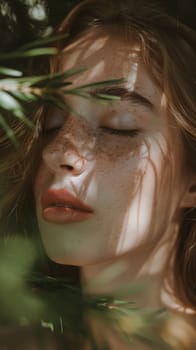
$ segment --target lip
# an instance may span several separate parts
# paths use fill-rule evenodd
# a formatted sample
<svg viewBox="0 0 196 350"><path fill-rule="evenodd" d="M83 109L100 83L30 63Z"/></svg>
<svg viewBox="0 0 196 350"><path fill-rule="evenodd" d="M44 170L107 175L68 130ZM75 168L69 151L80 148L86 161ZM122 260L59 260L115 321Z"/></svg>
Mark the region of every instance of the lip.
<svg viewBox="0 0 196 350"><path fill-rule="evenodd" d="M86 220L92 215L93 211L92 209L79 199L72 195L71 193L64 189L49 189L43 195L41 199L42 209L42 213L43 219L49 222L59 224L63 224L67 223L78 222Z"/></svg>

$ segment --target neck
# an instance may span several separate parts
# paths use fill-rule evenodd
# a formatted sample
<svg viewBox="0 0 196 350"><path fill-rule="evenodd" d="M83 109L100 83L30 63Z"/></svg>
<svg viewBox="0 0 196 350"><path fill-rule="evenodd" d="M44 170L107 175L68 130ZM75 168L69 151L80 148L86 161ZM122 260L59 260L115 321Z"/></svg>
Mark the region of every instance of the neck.
<svg viewBox="0 0 196 350"><path fill-rule="evenodd" d="M115 257L109 261L103 263L99 263L82 267L82 279L84 291L86 294L107 295L116 295L119 293L126 295L126 299L130 300L130 295L128 295L128 289L131 295L130 285L135 286L144 286L144 292L138 295L132 296L132 297L139 307L159 308L162 304L160 299L163 281L167 276L168 270L166 274L168 264L168 260L171 255L172 243L171 237L175 238L174 229L176 230L176 224L174 228L162 236L165 238L153 245L145 245L121 257Z"/></svg>

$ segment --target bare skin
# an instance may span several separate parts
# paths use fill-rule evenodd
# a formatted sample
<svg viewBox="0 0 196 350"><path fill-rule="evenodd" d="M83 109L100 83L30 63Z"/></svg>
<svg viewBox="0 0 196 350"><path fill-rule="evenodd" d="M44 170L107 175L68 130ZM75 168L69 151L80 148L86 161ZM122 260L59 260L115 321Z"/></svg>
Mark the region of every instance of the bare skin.
<svg viewBox="0 0 196 350"><path fill-rule="evenodd" d="M68 101L80 116L54 109L46 116L45 125L46 145L43 150L41 163L35 181L35 195L38 223L45 248L50 258L58 263L81 266L82 276L86 293L113 293L123 283L147 280L155 286L146 290L145 298L138 298L138 306L156 308L161 306L163 302L173 309L179 308L171 298L166 297L162 290L163 281L169 276L165 271L179 227L180 210L188 195L188 175L184 166L184 156L179 131L167 112L167 102L163 93L155 84L148 73L140 57L139 48L132 39L129 43L123 39L112 29L107 32L95 29L66 47L59 63L59 70L88 67L86 71L73 77L73 86L101 80L125 78L126 82L121 87L128 93L118 102L103 105L91 100L70 96ZM56 224L43 219L41 201L42 194L49 189L63 189L68 191L91 207L94 213L87 221L64 224ZM93 279L107 267L117 261L127 265L110 283L92 284ZM113 345L113 349L127 349L118 345Z"/></svg>

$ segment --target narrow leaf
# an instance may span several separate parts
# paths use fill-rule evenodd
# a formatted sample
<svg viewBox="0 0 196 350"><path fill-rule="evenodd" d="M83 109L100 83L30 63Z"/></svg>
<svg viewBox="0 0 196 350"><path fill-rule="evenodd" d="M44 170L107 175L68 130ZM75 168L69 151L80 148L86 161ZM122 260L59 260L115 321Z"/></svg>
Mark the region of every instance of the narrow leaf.
<svg viewBox="0 0 196 350"><path fill-rule="evenodd" d="M36 40L30 43L26 44L18 49L21 51L28 50L30 49L39 47L41 44L41 46L46 45L49 43L50 43L64 39L68 37L68 34L67 33L63 34L57 35L52 35L52 36Z"/></svg>
<svg viewBox="0 0 196 350"><path fill-rule="evenodd" d="M92 97L96 97L94 98L103 100L112 101L118 101L122 99L118 96L109 95L108 93L108 95L104 94L96 94Z"/></svg>
<svg viewBox="0 0 196 350"><path fill-rule="evenodd" d="M83 71L84 71L83 67L82 69L74 70L69 70L64 72L60 72L46 75L33 76L17 78L13 79L1 79L0 82L0 87L4 88L4 86L6 86L10 87L10 89L18 88L18 85L31 86L46 83L50 86L50 81L52 86L53 82L58 84L59 81L59 85L62 86L62 85L61 82L69 77L70 77ZM65 81L63 84L63 86L66 86L71 84L71 82Z"/></svg>
<svg viewBox="0 0 196 350"><path fill-rule="evenodd" d="M7 92L1 91L0 92L0 107L10 112L16 117L22 121L23 121L23 123L29 127L33 127L33 123L28 119L26 117L24 113L22 105L13 97L9 94Z"/></svg>
<svg viewBox="0 0 196 350"><path fill-rule="evenodd" d="M70 85L73 83L71 82L65 81L66 79L71 77L84 71L86 70L83 68L79 69L74 69L68 70L64 72L60 72L51 74L50 75L40 76L40 80L36 83L42 83L46 84L47 87L64 86ZM63 84L60 83L64 82L63 83ZM38 76L37 78L39 78ZM34 84L36 84L35 82Z"/></svg>
<svg viewBox="0 0 196 350"><path fill-rule="evenodd" d="M23 73L20 71L4 67L1 67L0 65L0 74L11 76L15 77L19 77L22 76Z"/></svg>
<svg viewBox="0 0 196 350"><path fill-rule="evenodd" d="M119 84L125 83L126 80L124 79L111 79L113 80L101 81L100 81L92 83L81 85L79 87L80 91L81 89L90 88L102 87L109 86Z"/></svg>
<svg viewBox="0 0 196 350"><path fill-rule="evenodd" d="M65 72L53 73L52 76L54 78L60 78L62 80L68 78L69 78L82 72L86 71L86 68L82 67L84 68L76 69L72 69L64 71Z"/></svg>
<svg viewBox="0 0 196 350"><path fill-rule="evenodd" d="M34 95L28 92L15 91L11 91L11 95L19 100L26 102L31 102L37 100L37 97Z"/></svg>
<svg viewBox="0 0 196 350"><path fill-rule="evenodd" d="M52 95L46 94L45 93L42 97L42 99L48 102L51 102L52 103L57 107L63 110L66 108L66 102L59 97L56 97Z"/></svg>
<svg viewBox="0 0 196 350"><path fill-rule="evenodd" d="M11 95L4 91L0 91L0 107L6 110L11 111L21 109L21 107L20 105L15 98L14 99Z"/></svg>
<svg viewBox="0 0 196 350"><path fill-rule="evenodd" d="M7 136L13 143L16 147L19 145L19 144L13 131L6 122L3 116L0 113L0 124L3 129L7 135Z"/></svg>
<svg viewBox="0 0 196 350"><path fill-rule="evenodd" d="M10 53L1 54L0 57L0 61L7 60L9 60L17 58L29 57L42 56L49 55L53 55L57 54L58 50L55 48L37 48L39 49L34 49L22 52L18 51L17 51Z"/></svg>

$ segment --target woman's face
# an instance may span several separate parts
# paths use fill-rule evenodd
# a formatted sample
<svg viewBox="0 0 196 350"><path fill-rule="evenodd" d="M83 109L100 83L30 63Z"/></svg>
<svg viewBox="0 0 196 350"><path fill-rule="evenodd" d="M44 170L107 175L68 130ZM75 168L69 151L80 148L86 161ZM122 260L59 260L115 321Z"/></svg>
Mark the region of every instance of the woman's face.
<svg viewBox="0 0 196 350"><path fill-rule="evenodd" d="M53 108L45 117L44 131L45 145L42 152L42 160L36 176L34 188L38 223L45 248L51 259L61 264L84 265L105 261L128 252L156 245L175 219L181 198L185 190L182 156L183 152L178 129L167 113L165 96L152 80L139 56L139 48L134 42L125 40L114 30L102 31L96 28L72 43L65 49L60 62L59 70L76 69L84 67L88 69L70 78L74 86L102 80L124 78L126 83L113 86L113 90L99 87L99 93L120 95L121 101L105 104L71 95L65 98L74 111L64 111Z"/></svg>

